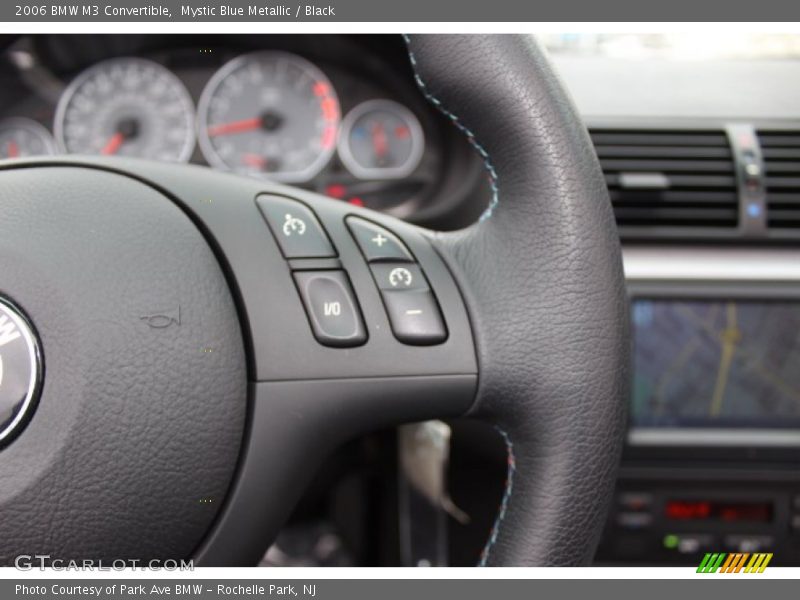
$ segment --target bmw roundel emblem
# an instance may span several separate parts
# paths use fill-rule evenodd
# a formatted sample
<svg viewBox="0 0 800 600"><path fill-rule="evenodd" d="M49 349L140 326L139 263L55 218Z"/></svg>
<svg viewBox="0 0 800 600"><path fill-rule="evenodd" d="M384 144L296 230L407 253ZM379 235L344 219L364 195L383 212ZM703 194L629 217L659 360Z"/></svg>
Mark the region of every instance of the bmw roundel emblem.
<svg viewBox="0 0 800 600"><path fill-rule="evenodd" d="M6 301L0 298L0 448L8 443L18 434L28 421L38 399L42 374L42 362L40 348L31 325L18 309Z"/></svg>

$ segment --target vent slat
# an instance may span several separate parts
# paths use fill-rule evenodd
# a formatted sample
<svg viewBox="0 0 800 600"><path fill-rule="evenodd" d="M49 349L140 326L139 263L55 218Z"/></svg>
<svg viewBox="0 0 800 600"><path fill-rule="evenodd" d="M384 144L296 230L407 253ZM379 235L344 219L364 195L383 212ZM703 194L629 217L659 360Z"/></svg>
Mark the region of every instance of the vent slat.
<svg viewBox="0 0 800 600"><path fill-rule="evenodd" d="M687 209L675 208L652 208L619 207L619 216L623 219L639 218L648 219L690 219L709 220L730 219L735 220L737 216L737 209L725 208L720 208L714 209L708 208L696 210L691 208Z"/></svg>
<svg viewBox="0 0 800 600"><path fill-rule="evenodd" d="M765 163L765 171L767 175L772 174L778 174L782 175L787 174L795 174L800 177L800 162L793 162L789 161L787 162L772 160Z"/></svg>
<svg viewBox="0 0 800 600"><path fill-rule="evenodd" d="M689 208L683 209L661 208L636 208L618 207L615 211L619 225L685 227L688 221L696 227L735 227L738 217L738 211L734 208L704 209Z"/></svg>
<svg viewBox="0 0 800 600"><path fill-rule="evenodd" d="M605 172L622 171L642 171L651 172L674 173L701 172L730 174L734 171L733 161L699 161L677 160L655 160L631 158L627 159L600 159L601 166Z"/></svg>
<svg viewBox="0 0 800 600"><path fill-rule="evenodd" d="M695 147L673 146L650 146L596 145L595 148L599 158L603 159L612 158L647 158L670 159L698 159L703 160L726 159L731 157L730 149L723 147Z"/></svg>
<svg viewBox="0 0 800 600"><path fill-rule="evenodd" d="M612 204L621 206L632 205L682 205L688 207L696 206L700 207L707 206L726 205L730 207L736 207L739 199L734 192L685 191L667 190L663 191L629 190L610 190L610 196Z"/></svg>
<svg viewBox="0 0 800 600"><path fill-rule="evenodd" d="M734 176L694 175L685 175L675 174L668 176L669 186L672 190L676 188L705 190L710 188L719 189L735 189L736 185L736 181ZM619 185L619 179L618 175L613 173L606 176L606 183L611 188L617 188Z"/></svg>
<svg viewBox="0 0 800 600"><path fill-rule="evenodd" d="M800 160L800 147L796 148L785 148L763 147L762 145L762 152L763 156L766 161L783 159L784 160L790 159L791 160Z"/></svg>
<svg viewBox="0 0 800 600"><path fill-rule="evenodd" d="M790 133L769 133L761 132L759 135L760 142L763 147L775 148L786 147L791 147L800 148L800 132Z"/></svg>
<svg viewBox="0 0 800 600"><path fill-rule="evenodd" d="M787 189L793 189L800 190L800 172L797 177L766 177L766 184L767 190L774 189L784 190Z"/></svg>
<svg viewBox="0 0 800 600"><path fill-rule="evenodd" d="M681 133L658 131L596 131L591 131L591 139L595 145L660 146L695 146L728 147L728 143L726 135L720 132L689 132Z"/></svg>
<svg viewBox="0 0 800 600"><path fill-rule="evenodd" d="M783 209L785 210L771 208L767 219L769 227L782 228L800 228L800 210L796 209L791 210Z"/></svg>
<svg viewBox="0 0 800 600"><path fill-rule="evenodd" d="M796 207L800 210L800 193L794 194L773 193L771 195L769 205L777 208Z"/></svg>
<svg viewBox="0 0 800 600"><path fill-rule="evenodd" d="M800 131L759 131L758 133L765 164L765 179L767 210L767 227L776 230L784 230L784 234L793 230L798 230L796 235L800 236Z"/></svg>

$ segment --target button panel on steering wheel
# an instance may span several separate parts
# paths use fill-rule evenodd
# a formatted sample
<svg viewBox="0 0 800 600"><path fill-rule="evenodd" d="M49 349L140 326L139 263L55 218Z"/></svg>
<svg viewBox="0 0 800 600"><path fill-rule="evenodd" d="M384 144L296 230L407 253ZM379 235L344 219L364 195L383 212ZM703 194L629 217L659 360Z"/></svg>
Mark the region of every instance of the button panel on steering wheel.
<svg viewBox="0 0 800 600"><path fill-rule="evenodd" d="M383 227L361 218L350 215L346 220L349 229L367 261L382 298L393 332L398 341L411 345L431 345L441 343L447 339L447 330L435 296L421 268L398 236Z"/></svg>
<svg viewBox="0 0 800 600"><path fill-rule="evenodd" d="M298 200L277 195L263 194L255 199L292 270L294 279L315 339L325 347L350 348L365 344L368 338L358 298L351 285L347 271L335 257L339 255L322 224L313 210ZM447 328L435 294L422 268L401 238L384 227L360 217L350 215L345 218L346 226L368 265L383 304L394 338L403 344L421 346L441 344L448 338ZM323 266L319 260L328 260Z"/></svg>

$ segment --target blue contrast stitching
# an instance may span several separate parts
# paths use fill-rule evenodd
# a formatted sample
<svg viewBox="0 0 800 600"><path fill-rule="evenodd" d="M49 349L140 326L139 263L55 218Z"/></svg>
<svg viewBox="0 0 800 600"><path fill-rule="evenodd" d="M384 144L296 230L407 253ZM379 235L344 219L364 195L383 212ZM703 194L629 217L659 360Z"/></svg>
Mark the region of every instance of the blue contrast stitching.
<svg viewBox="0 0 800 600"><path fill-rule="evenodd" d="M480 560L478 564L479 567L486 567L488 562L490 552L497 540L499 533L500 527L506 515L513 491L514 476L516 471L516 462L513 444L509 436L504 430L499 427L495 427L502 437L506 445L508 459L507 472L504 492L498 513L491 530L490 535L481 553Z"/></svg>
<svg viewBox="0 0 800 600"><path fill-rule="evenodd" d="M489 177L489 182L492 193L491 201L479 219L481 222L491 217L493 211L499 202L498 176L487 151L477 140L473 132L461 122L457 116L445 108L439 99L432 95L417 71L417 63L416 58L411 48L411 40L407 34L403 34L416 83L425 97L429 101L458 128L461 132L465 134L469 142L477 151L482 158Z"/></svg>
<svg viewBox="0 0 800 600"><path fill-rule="evenodd" d="M499 203L499 195L498 176L487 151L477 140L473 132L461 122L457 116L445 108L439 99L429 92L417 69L417 60L411 48L411 41L407 33L403 35L415 80L424 97L454 124L467 138L469 142L477 151L482 158L489 177L489 181L492 193L492 199L480 218L481 222L491 217L493 211ZM489 537L480 555L479 567L485 567L488 562L489 555L497 540L501 526L506 515L513 491L513 483L516 470L516 462L513 444L509 436L503 429L496 427L506 444L508 465L504 491L498 513L491 529Z"/></svg>

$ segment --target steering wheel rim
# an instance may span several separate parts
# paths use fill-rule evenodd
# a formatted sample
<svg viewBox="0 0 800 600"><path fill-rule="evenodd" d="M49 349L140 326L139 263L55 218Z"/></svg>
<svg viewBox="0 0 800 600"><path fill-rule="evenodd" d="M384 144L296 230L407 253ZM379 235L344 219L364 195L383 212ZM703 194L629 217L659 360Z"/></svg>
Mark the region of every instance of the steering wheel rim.
<svg viewBox="0 0 800 600"><path fill-rule="evenodd" d="M0 264L11 273L0 291L24 309L40 333L45 359L56 364L27 428L0 453L0 474L24 472L36 454L40 464L15 480L16 489L0 497L0 541L0 562L9 563L24 541L39 552L75 556L88 548L53 532L70 518L98 530L92 538L98 558L139 558L152 555L193 556L199 565L254 565L289 513L316 465L336 444L365 431L412 420L469 415L496 425L509 448L508 480L498 516L480 562L486 565L578 565L590 562L602 528L624 434L628 355L628 323L620 251L605 185L587 133L537 44L528 36L445 36L406 37L417 82L428 99L465 133L485 160L496 198L480 223L457 233L436 233L295 189L192 167L131 160L70 157L3 164L0 204L19 219L2 229ZM166 377L190 347L224 354L214 371L193 385L193 404L177 399L190 418L187 428L151 419L127 435L120 429L119 414L95 416L125 366L111 362L107 372L84 367L86 347L77 347L76 386L60 387L58 362L70 347L51 302L74 303L82 289L118 323L121 281L97 281L78 268L88 259L85 237L100 226L110 229L99 245L118 261L132 247L148 256L148 269L136 269L136 261L121 262L152 297L180 305L179 343L163 336L150 345L159 361L141 359L135 379L144 408L168 414L163 387L147 385ZM437 344L402 344L394 336L370 268L348 228L347 217L360 217L400 238L423 271L439 303L449 335ZM294 281L297 272L345 271L368 329L368 342L350 349L323 347L314 339ZM336 258L286 259L260 214L257 200L296 199L315 214L336 250ZM60 246L26 239L19 228L56 232L55 225L37 213L60 188L68 192L75 233L58 235ZM95 200L108 189L140 227L152 227L158 212L175 244L153 236L145 249ZM99 447L111 453L139 447L143 464L125 464L124 486L108 479L112 464L90 471L81 462ZM124 543L103 524L110 514L122 510L130 518L110 520L134 537L143 519L151 518L149 544ZM47 433L66 414L69 426L52 437L93 436L45 448ZM90 502L68 482L78 479L90 487L106 484L102 502ZM165 505L139 507L124 496L133 489L148 490ZM154 455L152 444L167 436L178 444L167 462ZM169 283L156 256L172 254L171 270L185 269L187 276ZM54 528L21 532L46 513ZM192 363L177 388L195 380L201 368ZM64 250L83 239L80 261ZM72 492L61 505L51 498L65 487ZM167 477L162 471L191 471L200 476ZM31 504L32 491L48 490L47 498ZM177 537L172 523L185 519ZM205 342L212 321L214 343ZM115 435L96 429L102 421ZM77 280L68 286L60 271ZM79 321L87 313L66 312ZM222 432L208 449L215 428ZM162 552L157 543L172 539Z"/></svg>
<svg viewBox="0 0 800 600"><path fill-rule="evenodd" d="M431 36L415 36L409 42L419 84L432 102L459 125L484 159L496 198L478 225L460 233L439 234L437 240L468 299L479 354L480 382L476 403L469 413L497 425L510 453L505 496L480 562L489 565L583 565L592 561L612 494L625 429L629 355L627 302L618 237L604 178L583 122L543 53L531 36L495 36L448 36L444 43ZM519 279L528 281L529 305L520 302ZM483 256L504 257L488 270Z"/></svg>

